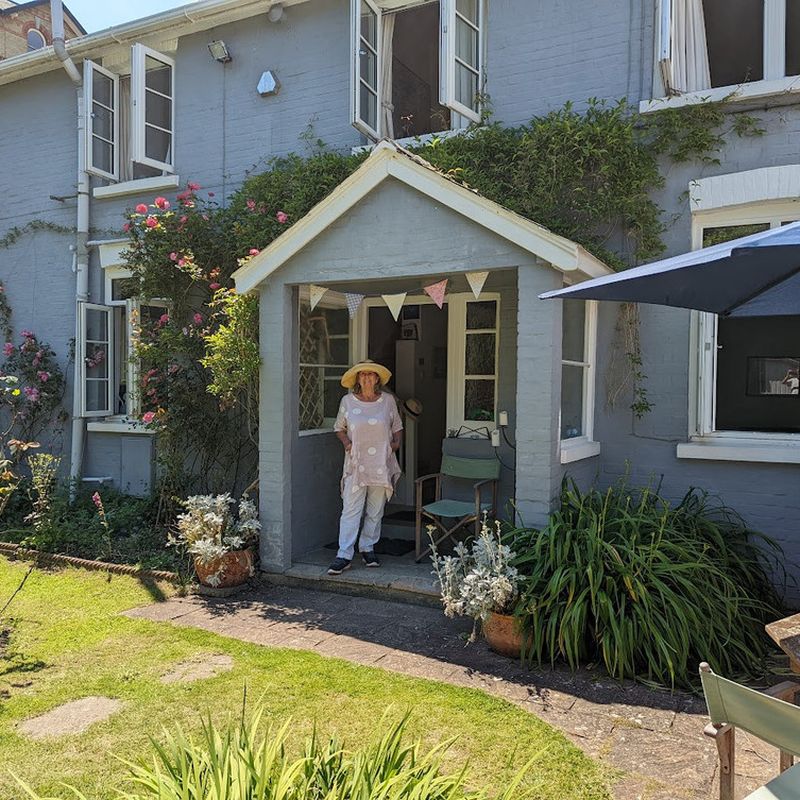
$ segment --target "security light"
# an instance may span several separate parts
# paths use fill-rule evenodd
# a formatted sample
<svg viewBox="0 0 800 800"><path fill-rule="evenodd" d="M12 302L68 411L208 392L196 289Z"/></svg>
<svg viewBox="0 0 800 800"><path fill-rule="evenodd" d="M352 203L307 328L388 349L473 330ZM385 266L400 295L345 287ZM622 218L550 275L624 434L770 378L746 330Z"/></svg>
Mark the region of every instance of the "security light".
<svg viewBox="0 0 800 800"><path fill-rule="evenodd" d="M208 47L209 51L215 60L221 63L227 63L231 61L232 57L224 41L220 40L216 40L208 43Z"/></svg>

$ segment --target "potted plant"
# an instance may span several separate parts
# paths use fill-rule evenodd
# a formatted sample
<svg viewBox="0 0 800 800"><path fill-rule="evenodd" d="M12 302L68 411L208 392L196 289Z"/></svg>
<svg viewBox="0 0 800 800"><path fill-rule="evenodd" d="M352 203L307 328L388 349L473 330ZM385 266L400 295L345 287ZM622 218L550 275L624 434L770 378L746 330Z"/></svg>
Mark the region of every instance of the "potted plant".
<svg viewBox="0 0 800 800"><path fill-rule="evenodd" d="M257 540L260 528L255 504L244 495L238 502L238 515L233 514L234 500L229 493L217 495L201 495L191 496L182 503L186 511L178 516L177 531L171 542L184 547L193 557L195 572L202 587L209 587L213 590L242 586L254 573L254 555L253 546Z"/></svg>
<svg viewBox="0 0 800 800"><path fill-rule="evenodd" d="M523 643L518 624L513 614L518 597L521 578L512 563L515 555L510 548L502 543L499 521L492 530L484 516L479 536L467 547L462 541L456 545L452 556L439 556L434 549L433 560L434 569L440 584L445 614L449 617L468 616L473 618L474 624L470 640L474 641L480 624L491 650L512 657L520 657Z"/></svg>

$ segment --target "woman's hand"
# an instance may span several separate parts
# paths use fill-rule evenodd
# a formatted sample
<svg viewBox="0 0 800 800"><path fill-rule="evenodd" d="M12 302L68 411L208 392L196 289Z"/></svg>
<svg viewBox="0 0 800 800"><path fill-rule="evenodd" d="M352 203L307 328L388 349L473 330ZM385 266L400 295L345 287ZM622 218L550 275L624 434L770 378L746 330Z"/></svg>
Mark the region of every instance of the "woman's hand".
<svg viewBox="0 0 800 800"><path fill-rule="evenodd" d="M397 452L400 447L402 439L402 432L398 432L393 435L390 445L393 452Z"/></svg>
<svg viewBox="0 0 800 800"><path fill-rule="evenodd" d="M350 452L352 448L352 443L348 438L344 443L343 441L344 448L346 453Z"/></svg>
<svg viewBox="0 0 800 800"><path fill-rule="evenodd" d="M337 431L336 435L342 444L346 453L350 452L352 448L352 443L345 431Z"/></svg>

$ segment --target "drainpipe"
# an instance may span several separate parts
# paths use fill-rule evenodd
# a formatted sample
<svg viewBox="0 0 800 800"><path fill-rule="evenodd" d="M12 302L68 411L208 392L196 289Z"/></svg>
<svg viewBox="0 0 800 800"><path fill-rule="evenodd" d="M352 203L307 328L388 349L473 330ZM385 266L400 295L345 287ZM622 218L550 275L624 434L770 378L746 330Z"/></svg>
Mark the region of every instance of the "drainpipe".
<svg viewBox="0 0 800 800"><path fill-rule="evenodd" d="M65 41L63 6L61 0L50 0L53 47L56 55L76 89L77 103L78 168L77 173L77 215L74 257L76 278L75 334L76 347L80 338L78 304L89 300L89 258L87 245L89 230L89 177L86 171L86 142L84 98L82 75L67 52ZM80 415L81 401L80 369L76 357L73 374L72 426L70 464L70 496L73 500L81 473L85 434L85 421Z"/></svg>

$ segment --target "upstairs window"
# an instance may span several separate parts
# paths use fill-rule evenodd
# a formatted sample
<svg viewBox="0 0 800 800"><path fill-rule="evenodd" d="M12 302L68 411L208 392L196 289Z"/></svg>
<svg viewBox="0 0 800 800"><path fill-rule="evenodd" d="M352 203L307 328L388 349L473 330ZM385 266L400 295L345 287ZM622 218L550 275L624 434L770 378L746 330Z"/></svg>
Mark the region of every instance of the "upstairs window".
<svg viewBox="0 0 800 800"><path fill-rule="evenodd" d="M31 28L27 33L26 39L27 41L27 50L30 51L38 50L44 48L47 44L44 34L36 28Z"/></svg>
<svg viewBox="0 0 800 800"><path fill-rule="evenodd" d="M174 60L140 44L134 44L131 51L131 70L129 75L120 75L88 60L84 62L84 80L87 151L86 155L87 171L102 178L116 181L151 176L174 171Z"/></svg>
<svg viewBox="0 0 800 800"><path fill-rule="evenodd" d="M772 80L800 74L800 0L660 0L659 25L660 29L659 66L666 94L678 94L763 80Z"/></svg>
<svg viewBox="0 0 800 800"><path fill-rule="evenodd" d="M480 119L480 97L483 90L483 46L484 10L483 0L435 0L390 10L375 0L351 0L352 82L352 117L354 125L370 138L402 138L458 128Z"/></svg>

